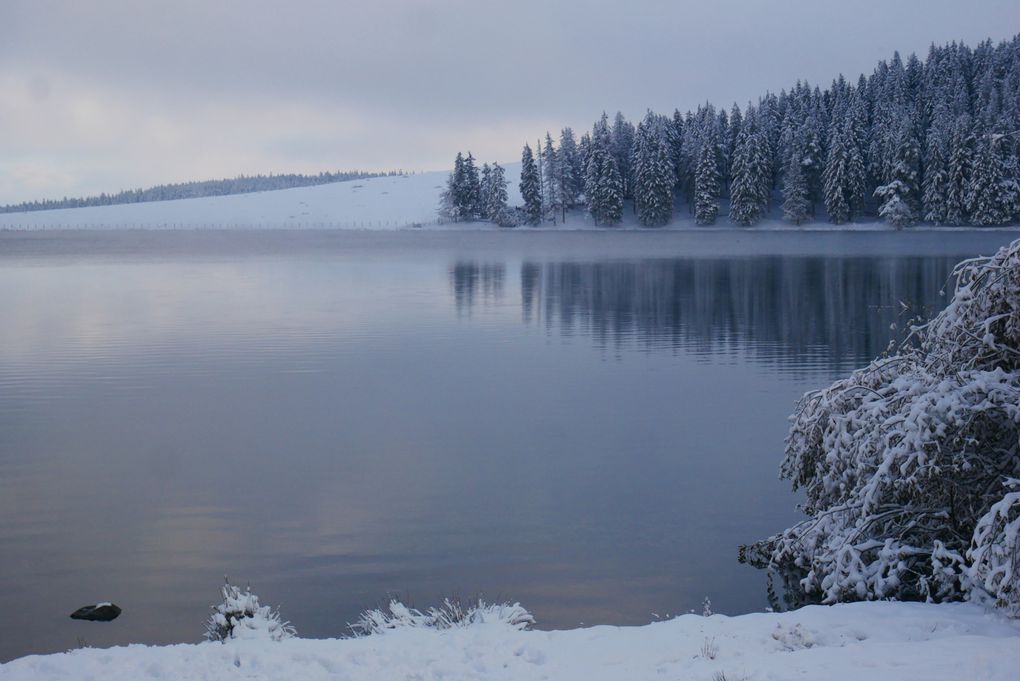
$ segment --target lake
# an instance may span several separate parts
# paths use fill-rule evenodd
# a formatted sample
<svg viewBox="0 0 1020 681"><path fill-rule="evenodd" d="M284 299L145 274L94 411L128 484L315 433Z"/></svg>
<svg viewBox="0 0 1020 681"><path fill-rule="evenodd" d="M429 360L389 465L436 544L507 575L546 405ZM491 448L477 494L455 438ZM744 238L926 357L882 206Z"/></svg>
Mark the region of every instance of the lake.
<svg viewBox="0 0 1020 681"><path fill-rule="evenodd" d="M518 232L202 232L0 233L0 652L0 660L76 647L79 637L94 645L198 641L224 575L251 587L307 637L340 636L359 613L396 595L422 608L449 596L521 601L545 629L597 624L638 624L700 608L705 597L727 615L762 610L767 604L762 573L737 563L737 546L778 531L797 518L797 496L777 477L789 415L799 396L867 362L904 334L910 319L939 311L953 264L965 257L992 252L1018 235L1007 231L885 232ZM70 611L101 600L115 601L125 612L110 625L71 621Z"/></svg>

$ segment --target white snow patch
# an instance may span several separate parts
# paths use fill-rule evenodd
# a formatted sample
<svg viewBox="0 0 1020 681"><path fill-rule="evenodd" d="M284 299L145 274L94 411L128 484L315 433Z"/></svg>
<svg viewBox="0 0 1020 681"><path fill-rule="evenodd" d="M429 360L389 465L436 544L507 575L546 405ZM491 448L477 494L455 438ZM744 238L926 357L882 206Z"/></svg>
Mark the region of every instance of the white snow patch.
<svg viewBox="0 0 1020 681"><path fill-rule="evenodd" d="M805 608L789 613L704 617L692 615L639 627L604 626L563 631L524 631L502 620L484 619L469 626L442 629L401 626L382 635L340 640L288 639L280 642L243 640L158 647L136 645L110 649L83 649L61 654L25 657L0 666L0 680L15 681L93 678L115 681L155 678L177 681L196 679L346 679L350 681L388 679L541 679L600 681L659 679L744 679L748 681L790 679L826 679L834 681L925 679L981 679L985 681L1014 681L1020 668L1020 625L972 605L872 602ZM706 639L713 640L718 651L711 660L700 653Z"/></svg>

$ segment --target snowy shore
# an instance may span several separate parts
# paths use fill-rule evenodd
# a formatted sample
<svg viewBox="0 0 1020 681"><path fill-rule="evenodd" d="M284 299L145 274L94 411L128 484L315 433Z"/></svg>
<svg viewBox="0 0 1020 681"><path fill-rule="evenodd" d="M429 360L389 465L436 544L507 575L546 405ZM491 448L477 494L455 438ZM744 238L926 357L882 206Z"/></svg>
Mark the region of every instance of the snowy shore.
<svg viewBox="0 0 1020 681"><path fill-rule="evenodd" d="M780 614L751 614L734 617L689 615L640 627L597 627L560 631L520 631L500 621L441 631L409 627L357 639L329 640L291 639L280 642L249 640L154 647L138 645L109 649L82 649L60 654L24 657L0 666L2 681L47 681L61 679L98 679L122 681L150 678L178 681L194 679L351 679L548 679L570 681L669 679L771 681L794 679L893 681L951 679L955 680L1014 681L1020 668L1020 625L973 605L872 602L823 607L815 606Z"/></svg>

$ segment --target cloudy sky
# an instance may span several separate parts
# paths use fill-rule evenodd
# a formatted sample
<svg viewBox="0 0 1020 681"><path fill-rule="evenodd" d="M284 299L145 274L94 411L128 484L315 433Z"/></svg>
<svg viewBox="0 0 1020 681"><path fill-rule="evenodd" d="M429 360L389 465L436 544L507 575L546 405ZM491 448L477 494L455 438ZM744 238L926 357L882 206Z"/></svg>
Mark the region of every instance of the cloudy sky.
<svg viewBox="0 0 1020 681"><path fill-rule="evenodd" d="M780 3L761 0L633 0L626 2L531 0L277 0L0 0L0 203L110 191L165 182L231 176L241 173L359 169L437 169L446 167L457 149L470 149L481 159L514 160L523 142L564 125L585 128L603 110L639 117L647 107L666 112L707 100L726 105L785 87L800 78L825 85L839 72L855 77L895 51L924 53L931 42L1001 40L1020 30L1020 4L1013 0L788 0Z"/></svg>

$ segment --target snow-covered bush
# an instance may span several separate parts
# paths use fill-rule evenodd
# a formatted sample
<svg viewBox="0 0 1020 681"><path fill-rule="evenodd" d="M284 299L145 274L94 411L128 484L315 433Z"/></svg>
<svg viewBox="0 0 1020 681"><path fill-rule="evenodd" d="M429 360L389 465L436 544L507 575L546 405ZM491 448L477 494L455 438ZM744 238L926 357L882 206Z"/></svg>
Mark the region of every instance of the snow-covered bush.
<svg viewBox="0 0 1020 681"><path fill-rule="evenodd" d="M791 600L832 602L884 598L944 600L989 596L1017 614L1020 573L1017 555L1020 531L1020 493L1009 491L1010 479L1020 477L1020 244L1018 240L990 258L965 261L955 269L956 291L950 305L930 323L917 328L895 356L881 358L825 389L805 394L794 411L780 474L807 493L802 509L811 517L773 537L741 549L741 560L779 573Z"/></svg>
<svg viewBox="0 0 1020 681"><path fill-rule="evenodd" d="M278 611L267 605L260 605L258 596L252 593L249 586L242 590L226 581L221 590L223 603L213 606L213 612L206 624L206 638L211 641L225 641L229 639L266 639L278 641L296 636L296 632L289 622L282 621Z"/></svg>
<svg viewBox="0 0 1020 681"><path fill-rule="evenodd" d="M518 603L488 604L481 600L476 603L466 606L458 601L446 599L441 606L431 608L424 612L411 608L396 600L392 600L386 609L375 609L364 612L357 621L350 625L353 632L359 636L384 633L389 630L404 628L421 628L446 629L459 628L486 623L502 624L514 629L523 630L534 624L534 617Z"/></svg>
<svg viewBox="0 0 1020 681"><path fill-rule="evenodd" d="M996 605L1005 609L1012 617L1020 617L1020 480L1011 479L1008 484L1014 491L1007 494L998 502L979 520L967 558L971 562L970 577L978 591L993 597Z"/></svg>

